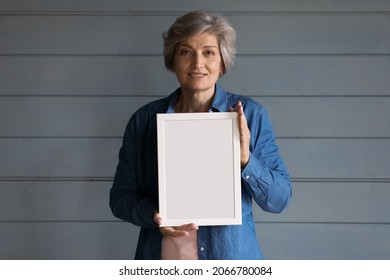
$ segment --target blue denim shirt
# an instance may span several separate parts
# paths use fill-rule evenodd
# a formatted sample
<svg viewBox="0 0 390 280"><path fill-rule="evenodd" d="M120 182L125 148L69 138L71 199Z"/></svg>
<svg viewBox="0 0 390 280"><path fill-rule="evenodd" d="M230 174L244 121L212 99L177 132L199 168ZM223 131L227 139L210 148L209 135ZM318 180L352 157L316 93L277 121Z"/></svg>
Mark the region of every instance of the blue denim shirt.
<svg viewBox="0 0 390 280"><path fill-rule="evenodd" d="M199 259L264 259L258 244L252 212L252 200L265 211L279 213L285 209L291 196L291 187L290 178L285 166L279 154L279 150L275 142L273 131L265 108L250 98L227 92L217 84L211 108L212 112L227 112L230 107L234 107L239 99L242 103L250 132L250 159L247 165L241 172L242 192L242 225L218 226L201 226L197 232L198 254ZM135 259L161 259L161 251L162 235L152 220L153 212L158 210L158 181L157 158L157 113L174 112L173 106L176 96L181 93L180 88L167 97L150 103L140 108L131 118L126 128L121 149L119 153L119 161L110 195L110 206L113 213L116 217L141 227Z"/></svg>

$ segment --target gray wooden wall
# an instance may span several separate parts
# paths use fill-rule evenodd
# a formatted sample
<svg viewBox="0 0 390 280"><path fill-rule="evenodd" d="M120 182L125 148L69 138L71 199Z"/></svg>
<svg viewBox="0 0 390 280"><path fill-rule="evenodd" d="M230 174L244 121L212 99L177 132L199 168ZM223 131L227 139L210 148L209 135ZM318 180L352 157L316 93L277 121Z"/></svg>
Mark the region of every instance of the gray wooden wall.
<svg viewBox="0 0 390 280"><path fill-rule="evenodd" d="M382 0L365 1L297 0L184 1L76 0L0 0L0 259L124 259L133 258L139 228L114 219L108 207L108 197L125 126L132 113L143 104L168 94L178 86L175 78L163 67L161 33L183 12L199 8L222 12L234 26L238 34L238 53L235 68L219 82L227 89L253 97L268 108L282 153L290 170L294 186L293 199L289 209L281 215L267 214L255 209L256 225L265 256L270 259L390 259L390 1Z"/></svg>

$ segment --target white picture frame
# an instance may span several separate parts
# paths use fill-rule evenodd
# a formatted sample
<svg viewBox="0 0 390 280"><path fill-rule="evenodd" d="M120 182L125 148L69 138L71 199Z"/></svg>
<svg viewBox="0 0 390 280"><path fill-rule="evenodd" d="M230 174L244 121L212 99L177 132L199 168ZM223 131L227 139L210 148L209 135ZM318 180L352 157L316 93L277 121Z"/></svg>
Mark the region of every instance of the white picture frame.
<svg viewBox="0 0 390 280"><path fill-rule="evenodd" d="M193 223L199 226L214 225L236 225L242 223L241 204L241 181L240 148L237 112L221 112L219 113L175 113L157 114L159 205L159 212L162 218L162 226L176 226Z"/></svg>

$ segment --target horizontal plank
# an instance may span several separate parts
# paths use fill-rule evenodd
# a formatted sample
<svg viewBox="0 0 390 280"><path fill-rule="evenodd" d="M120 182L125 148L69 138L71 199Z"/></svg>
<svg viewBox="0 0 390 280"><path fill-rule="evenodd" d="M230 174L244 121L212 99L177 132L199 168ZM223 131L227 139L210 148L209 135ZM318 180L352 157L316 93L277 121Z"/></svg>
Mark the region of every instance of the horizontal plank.
<svg viewBox="0 0 390 280"><path fill-rule="evenodd" d="M285 160L290 172L291 176L297 178L388 178L389 174L387 166L390 164L390 141L387 139L280 139L278 142L281 148L281 153Z"/></svg>
<svg viewBox="0 0 390 280"><path fill-rule="evenodd" d="M159 0L140 1L135 4L133 0L85 0L81 1L75 0L69 0L65 2L60 0L43 1L41 0L2 0L0 3L0 11L13 11L17 12L34 11L38 12L51 11L57 11L66 12L70 11L101 12L145 12L149 11L156 12L179 12L197 9L201 7L206 10L237 12L310 12L314 11L325 12L330 11L337 12L344 11L348 12L353 11L366 11L370 12L375 11L381 12L390 10L390 5L388 1L383 0L363 1L365 0L344 1L318 0L314 1L300 0L280 0L276 2L271 0L242 0L238 2L233 0L212 1L204 0L199 0L195 2L187 2L184 6L181 0L170 0L166 1L162 4Z"/></svg>
<svg viewBox="0 0 390 280"><path fill-rule="evenodd" d="M48 137L122 137L127 123L134 112L143 105L158 98L155 97L91 97L93 98L77 97L72 98L64 97L51 98L49 97L20 97L14 98L0 97L0 136L17 136ZM18 125L18 129L11 128Z"/></svg>
<svg viewBox="0 0 390 280"><path fill-rule="evenodd" d="M162 54L162 41L161 34L172 24L176 17L171 15L160 16L150 15L105 16L91 15L86 17L81 15L55 16L27 15L29 16L0 16L2 24L0 31L2 42L0 46L0 54L132 54L144 55L151 54ZM390 54L390 37L385 35L390 33L389 14L356 14L284 15L261 16L251 15L232 15L226 16L237 31L237 47L240 54L362 54Z"/></svg>
<svg viewBox="0 0 390 280"><path fill-rule="evenodd" d="M339 55L333 56L306 56L258 56L238 57L232 71L222 78L223 83L227 85L228 89L235 91L246 92L252 95L298 95L302 96L309 95L314 95L318 96L327 95L389 95L390 89L390 83L386 73L390 71L390 56L385 55L381 56L360 55L358 56Z"/></svg>
<svg viewBox="0 0 390 280"><path fill-rule="evenodd" d="M177 78L165 69L162 56L64 56L0 56L0 64L3 75L0 75L1 95L8 95L123 95L146 94L165 96L178 86Z"/></svg>
<svg viewBox="0 0 390 280"><path fill-rule="evenodd" d="M113 182L70 181L61 182L55 181L50 181L30 182L26 181L18 182L8 182L0 181L0 222L9 221L73 221L77 222L104 221L118 221L113 215L109 207L109 191Z"/></svg>
<svg viewBox="0 0 390 280"><path fill-rule="evenodd" d="M20 259L31 260L37 259L42 260L77 260L100 259L104 260L113 259L133 259L138 237L139 228L130 224L122 222L112 223L80 223L76 222L64 223L60 222L56 223L9 223L0 223L0 240L6 240L7 242L0 242L0 259L16 260Z"/></svg>
<svg viewBox="0 0 390 280"><path fill-rule="evenodd" d="M148 102L160 98L151 96L139 97L116 96L112 97L50 97L46 96L34 97L0 97L0 137L122 137L125 127L131 115L140 107ZM269 111L277 137L390 137L390 97L384 97L292 97L255 97L257 101L265 106ZM362 112L371 112L363 115Z"/></svg>
<svg viewBox="0 0 390 280"><path fill-rule="evenodd" d="M286 260L291 259L314 260L369 260L390 259L390 224L297 224L258 224L256 227L265 258Z"/></svg>
<svg viewBox="0 0 390 280"><path fill-rule="evenodd" d="M0 56L0 68L2 69L0 78L1 95L149 95L164 96L171 92L178 84L174 75L170 73L164 68L162 56ZM301 56L237 56L234 68L219 81L227 90L243 93L254 96L268 95L277 96L291 96L298 95L302 96L345 95L390 95L390 82L387 76L390 71L390 56L386 55L338 56Z"/></svg>
<svg viewBox="0 0 390 280"><path fill-rule="evenodd" d="M114 139L106 138L3 138L0 141L0 177L113 177L118 160L117 155L122 142L120 138ZM331 139L280 139L276 142L280 145L282 155L293 178L323 178L338 179L359 178L376 179L389 178L388 168L390 159L390 141L386 139Z"/></svg>
<svg viewBox="0 0 390 280"><path fill-rule="evenodd" d="M27 221L31 222L58 221L90 222L117 221L110 211L108 203L109 191L112 183L108 181L103 182L81 181L30 181L0 181L0 222L8 222ZM390 195L390 183L315 183L295 182L293 186L293 196L289 207L281 214L276 215L264 212L255 204L253 208L255 221L263 223L267 222L300 223L390 223L390 206L388 202Z"/></svg>
<svg viewBox="0 0 390 280"><path fill-rule="evenodd" d="M368 98L360 97L349 97L337 98L323 97L313 98L309 97L301 98L297 97L283 98L271 98L257 97L256 100L262 104L268 109L275 131L277 137L363 137L390 137L390 116L389 112L390 104L390 99L385 97ZM370 114L361 114L366 111Z"/></svg>
<svg viewBox="0 0 390 280"><path fill-rule="evenodd" d="M0 223L0 239L8 242L0 242L0 259L132 259L134 255L138 232L138 228L126 223ZM390 258L390 225L362 224L274 224L257 224L256 228L264 256L268 259L317 259L321 260L332 259L340 260L347 259L360 259L373 260Z"/></svg>
<svg viewBox="0 0 390 280"><path fill-rule="evenodd" d="M122 143L121 139L78 138L24 138L22 139L0 139L0 177L52 177L112 177L114 176L118 158L118 153Z"/></svg>
<svg viewBox="0 0 390 280"><path fill-rule="evenodd" d="M293 183L293 194L288 208L280 214L274 214L263 212L256 204L253 208L255 221L262 222L325 223L390 223L390 206L388 202L390 195L390 183L338 183L318 182L314 183L302 182Z"/></svg>

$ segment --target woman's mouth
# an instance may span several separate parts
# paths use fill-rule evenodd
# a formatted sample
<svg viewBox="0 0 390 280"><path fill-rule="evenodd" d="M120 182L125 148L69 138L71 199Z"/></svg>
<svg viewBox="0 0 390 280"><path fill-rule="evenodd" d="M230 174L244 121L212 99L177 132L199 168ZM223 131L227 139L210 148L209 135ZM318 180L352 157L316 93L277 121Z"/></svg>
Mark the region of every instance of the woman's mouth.
<svg viewBox="0 0 390 280"><path fill-rule="evenodd" d="M189 73L189 77L190 76L194 78L200 78L205 76L208 74L198 73Z"/></svg>

